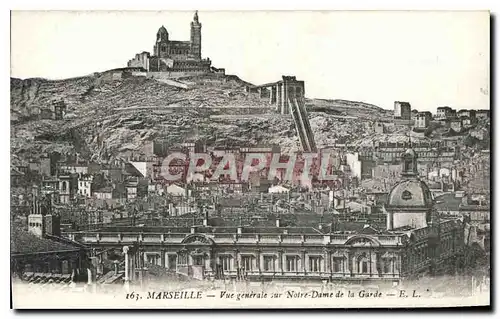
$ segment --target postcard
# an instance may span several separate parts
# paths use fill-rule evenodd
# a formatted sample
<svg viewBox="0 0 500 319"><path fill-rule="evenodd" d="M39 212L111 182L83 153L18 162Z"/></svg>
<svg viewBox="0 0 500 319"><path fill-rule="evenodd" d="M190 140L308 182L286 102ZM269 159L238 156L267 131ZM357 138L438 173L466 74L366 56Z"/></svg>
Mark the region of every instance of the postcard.
<svg viewBox="0 0 500 319"><path fill-rule="evenodd" d="M10 250L13 309L105 309L128 308L153 309L408 308L490 306L490 15L488 11L202 11L11 11L10 140L11 163Z"/></svg>

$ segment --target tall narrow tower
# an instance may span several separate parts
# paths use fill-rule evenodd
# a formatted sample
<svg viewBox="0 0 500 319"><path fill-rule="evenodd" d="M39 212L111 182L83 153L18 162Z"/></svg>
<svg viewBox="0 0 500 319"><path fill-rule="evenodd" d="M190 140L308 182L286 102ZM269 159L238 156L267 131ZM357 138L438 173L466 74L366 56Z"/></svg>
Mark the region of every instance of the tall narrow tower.
<svg viewBox="0 0 500 319"><path fill-rule="evenodd" d="M193 21L191 23L191 40L190 38L191 46L191 54L197 59L201 59L201 29L202 25L199 21L198 16L198 12L196 11L194 15Z"/></svg>

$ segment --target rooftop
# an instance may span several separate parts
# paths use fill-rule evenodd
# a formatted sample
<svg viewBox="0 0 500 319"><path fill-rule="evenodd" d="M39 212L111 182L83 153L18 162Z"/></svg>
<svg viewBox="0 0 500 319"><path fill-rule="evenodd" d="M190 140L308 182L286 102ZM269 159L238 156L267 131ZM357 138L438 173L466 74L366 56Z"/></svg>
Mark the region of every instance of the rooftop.
<svg viewBox="0 0 500 319"><path fill-rule="evenodd" d="M460 206L462 202L462 198L456 197L455 194L445 194L435 198L435 205L434 207L439 211L458 211Z"/></svg>
<svg viewBox="0 0 500 319"><path fill-rule="evenodd" d="M58 241L46 238L41 238L34 235L27 231L14 228L11 233L11 240L10 245L11 251L11 255L22 254L27 254L48 253L52 252L73 251L77 251L81 249L81 248L75 245L68 244L59 242Z"/></svg>

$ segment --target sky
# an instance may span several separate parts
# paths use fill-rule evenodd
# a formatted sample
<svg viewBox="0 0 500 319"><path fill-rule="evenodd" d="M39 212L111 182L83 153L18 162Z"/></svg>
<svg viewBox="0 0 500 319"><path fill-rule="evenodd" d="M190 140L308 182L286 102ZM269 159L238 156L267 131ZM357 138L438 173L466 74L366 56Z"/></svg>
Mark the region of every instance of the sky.
<svg viewBox="0 0 500 319"><path fill-rule="evenodd" d="M202 25L202 56L211 58L213 66L226 69L226 74L235 74L244 80L257 84L276 81L283 75L293 75L305 82L306 96L310 98L341 99L366 102L391 110L395 101L407 101L418 111L435 111L438 106L450 106L454 108L482 109L489 108L490 58L490 26L489 13L485 11L467 12L385 11L199 11L199 18ZM51 79L75 77L126 66L127 61L142 51L152 52L158 28L165 25L172 40L189 40L193 11L13 11L11 15L11 77L21 78L40 77Z"/></svg>

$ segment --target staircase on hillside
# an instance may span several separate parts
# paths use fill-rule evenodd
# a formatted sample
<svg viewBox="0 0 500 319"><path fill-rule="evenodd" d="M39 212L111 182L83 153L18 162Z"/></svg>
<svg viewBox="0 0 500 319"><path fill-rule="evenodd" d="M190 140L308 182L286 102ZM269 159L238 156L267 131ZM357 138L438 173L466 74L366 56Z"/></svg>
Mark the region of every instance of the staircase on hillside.
<svg viewBox="0 0 500 319"><path fill-rule="evenodd" d="M317 152L317 149L307 113L305 106L304 100L291 97L289 97L288 100L290 108L290 112L294 121L298 134L300 142L302 146L303 151L309 153L313 153Z"/></svg>

